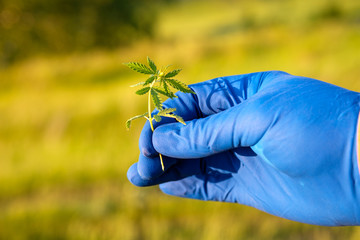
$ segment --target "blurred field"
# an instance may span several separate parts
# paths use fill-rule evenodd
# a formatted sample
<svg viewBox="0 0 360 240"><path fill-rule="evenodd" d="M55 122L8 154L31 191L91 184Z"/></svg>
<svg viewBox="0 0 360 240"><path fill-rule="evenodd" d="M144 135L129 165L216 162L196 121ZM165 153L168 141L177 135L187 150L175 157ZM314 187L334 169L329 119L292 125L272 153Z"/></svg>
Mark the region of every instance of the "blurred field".
<svg viewBox="0 0 360 240"><path fill-rule="evenodd" d="M171 63L184 69L178 77L190 84L220 76L267 70L283 70L293 74L311 77L336 84L360 92L360 2L356 0L320 1L301 0L205 1L179 1L161 9L154 39L141 39L128 46L112 51L93 50L86 53L58 56L47 55L34 57L0 70L0 239L207 239L360 239L360 229L356 227L328 228L297 223L271 216L254 209L234 204L212 203L179 199L162 194L156 187L139 189L133 186L126 179L127 168L138 159L137 141L143 123L135 122L131 131L127 133L124 123L127 118L143 111L146 101L138 98L128 86L138 81L137 77L121 63L131 61L145 61L147 55L158 63L164 65Z"/></svg>

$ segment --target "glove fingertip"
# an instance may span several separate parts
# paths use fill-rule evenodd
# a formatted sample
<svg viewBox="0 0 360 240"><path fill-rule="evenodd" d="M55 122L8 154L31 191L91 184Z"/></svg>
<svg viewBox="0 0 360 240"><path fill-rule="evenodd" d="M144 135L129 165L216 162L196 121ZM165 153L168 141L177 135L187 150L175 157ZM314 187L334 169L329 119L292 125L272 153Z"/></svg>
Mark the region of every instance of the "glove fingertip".
<svg viewBox="0 0 360 240"><path fill-rule="evenodd" d="M127 173L127 177L130 182L134 185L140 187L141 187L145 186L138 173L137 167L137 163L135 163L128 169Z"/></svg>
<svg viewBox="0 0 360 240"><path fill-rule="evenodd" d="M140 154L139 159L137 166L137 170L140 176L145 180L150 180L158 177L163 173L159 157L150 158L142 155L143 154Z"/></svg>

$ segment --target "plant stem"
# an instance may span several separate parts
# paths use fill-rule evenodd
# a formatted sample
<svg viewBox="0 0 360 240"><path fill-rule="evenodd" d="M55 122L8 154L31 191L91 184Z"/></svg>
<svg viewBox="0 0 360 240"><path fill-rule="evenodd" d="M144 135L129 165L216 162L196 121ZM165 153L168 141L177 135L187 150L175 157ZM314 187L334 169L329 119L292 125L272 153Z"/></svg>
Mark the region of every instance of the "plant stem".
<svg viewBox="0 0 360 240"><path fill-rule="evenodd" d="M153 119L151 115L151 90L153 86L156 81L156 78L151 84L150 86L150 90L148 94L148 113L149 115L148 120L150 124L152 132L154 132L154 129L152 121ZM160 163L161 162L162 171L164 171L164 165L162 156L159 152Z"/></svg>

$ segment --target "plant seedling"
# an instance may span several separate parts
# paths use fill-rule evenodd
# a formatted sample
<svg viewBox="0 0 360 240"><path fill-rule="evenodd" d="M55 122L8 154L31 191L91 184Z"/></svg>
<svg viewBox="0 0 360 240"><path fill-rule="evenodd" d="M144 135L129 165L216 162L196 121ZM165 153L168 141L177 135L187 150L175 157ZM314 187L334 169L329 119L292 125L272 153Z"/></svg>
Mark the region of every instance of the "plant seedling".
<svg viewBox="0 0 360 240"><path fill-rule="evenodd" d="M140 82L130 87L136 87L141 86L141 88L135 92L138 95L143 95L148 94L148 111L140 115L135 116L131 118L126 121L126 127L129 131L131 124L131 122L136 119L143 118L147 119L149 121L152 131L154 131L153 120L157 122L161 121L162 117L174 118L179 122L185 125L186 124L182 117L175 114L176 108L163 108L163 101L161 95L172 99L177 97L174 93L171 88L178 90L185 93L190 93L195 94L186 84L174 78L182 69L176 69L168 72L168 66L164 68L159 69L151 59L147 57L148 66L144 64L136 62L125 63L126 66L135 71L149 76L144 82ZM164 166L163 159L161 154L159 154L162 169L164 172ZM154 106L155 110L157 110L157 114L152 114L152 105Z"/></svg>

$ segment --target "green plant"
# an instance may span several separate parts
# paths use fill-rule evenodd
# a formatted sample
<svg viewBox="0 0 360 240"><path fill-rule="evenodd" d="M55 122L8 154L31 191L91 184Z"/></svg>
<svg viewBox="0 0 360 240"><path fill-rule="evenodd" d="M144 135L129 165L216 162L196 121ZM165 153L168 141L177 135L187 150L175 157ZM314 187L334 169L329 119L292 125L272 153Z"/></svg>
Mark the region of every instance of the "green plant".
<svg viewBox="0 0 360 240"><path fill-rule="evenodd" d="M185 125L186 124L182 117L175 114L176 108L163 108L163 101L161 95L172 99L177 97L173 92L170 87L185 93L190 93L195 94L186 84L174 78L182 69L176 69L171 71L167 71L169 66L159 69L151 59L148 56L147 59L148 67L145 64L134 62L125 63L129 68L135 71L149 76L144 82L140 82L130 87L134 87L141 86L141 88L135 92L137 95L141 95L148 94L148 111L140 115L135 116L131 118L126 121L126 128L130 130L131 122L136 119L143 118L148 120L150 124L152 131L154 131L153 120L157 122L161 121L162 117L167 117L176 119L179 122ZM161 163L162 169L164 172L164 165L161 153L159 155ZM152 114L152 104L158 113Z"/></svg>

